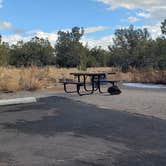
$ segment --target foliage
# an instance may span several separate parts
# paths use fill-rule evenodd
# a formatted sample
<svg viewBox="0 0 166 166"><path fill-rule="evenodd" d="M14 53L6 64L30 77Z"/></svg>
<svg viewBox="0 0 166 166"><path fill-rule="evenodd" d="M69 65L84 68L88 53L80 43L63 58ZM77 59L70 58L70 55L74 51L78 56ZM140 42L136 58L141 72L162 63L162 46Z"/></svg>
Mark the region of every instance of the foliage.
<svg viewBox="0 0 166 166"><path fill-rule="evenodd" d="M0 38L0 66L6 66L8 64L9 58L9 50L10 52L9 47L8 43L2 42L1 39L1 35Z"/></svg>
<svg viewBox="0 0 166 166"><path fill-rule="evenodd" d="M162 22L161 23L161 30L163 34L166 34L166 19Z"/></svg>
<svg viewBox="0 0 166 166"><path fill-rule="evenodd" d="M80 41L81 38L84 33L84 31L83 29L78 27L73 27L70 33L70 31L65 32L63 31L59 31L58 34L58 38L57 42L55 46L56 56L56 61L58 66L63 67L74 67L83 66L85 65L86 57L86 49L82 44Z"/></svg>
<svg viewBox="0 0 166 166"><path fill-rule="evenodd" d="M105 50L104 50L100 47L97 48L96 46L95 48L93 48L89 51L87 65L89 67L106 67L108 64L109 56L109 52Z"/></svg>
<svg viewBox="0 0 166 166"><path fill-rule="evenodd" d="M74 27L69 31L59 31L57 40L54 49L51 45L47 38L46 39L35 37L27 42L20 41L16 44L11 46L7 43L1 41L1 35L0 38L0 66L10 65L18 67L23 66L27 67L33 65L38 66L55 65L58 67L76 67L77 69L84 70L88 67L102 67L111 66L120 67L123 72L127 72L131 68L142 69L157 69L166 70L166 40L165 36L166 32L166 18L161 24L161 30L163 35L155 39L151 38L147 29L135 29L133 24L126 28L116 29L113 40L113 44L108 47L108 50L105 50L100 47L91 48L91 49L83 45L80 40L84 34L84 28Z"/></svg>
<svg viewBox="0 0 166 166"><path fill-rule="evenodd" d="M118 29L115 31L115 36L113 40L114 44L111 48L110 46L109 49L112 55L112 57L111 61L113 62L112 65L117 66L121 66L123 71L127 71L131 65L132 68L133 67L137 67L138 65L137 60L138 56L144 56L140 54L142 50L138 48L140 48L140 46L144 47L145 46L147 41L149 40L150 36L147 30L148 29L133 29L135 28L131 25L128 27L130 28Z"/></svg>
<svg viewBox="0 0 166 166"><path fill-rule="evenodd" d="M18 67L21 66L30 66L32 65L43 66L55 63L54 50L51 45L49 41L42 38L34 37L29 41L25 43L22 42L24 41L19 41L16 45L12 45L11 48L10 65L14 65Z"/></svg>
<svg viewBox="0 0 166 166"><path fill-rule="evenodd" d="M153 40L151 39L147 29L134 29L133 25L128 27L130 28L119 29L115 31L114 45L109 47L109 48L111 55L110 61L110 65L122 67L122 71L127 72L130 67L139 69L144 68L165 69L166 67L166 41L164 37Z"/></svg>
<svg viewBox="0 0 166 166"><path fill-rule="evenodd" d="M160 38L158 38L156 39L155 48L155 59L157 64L158 65L154 67L158 69L166 70L166 39L163 37Z"/></svg>

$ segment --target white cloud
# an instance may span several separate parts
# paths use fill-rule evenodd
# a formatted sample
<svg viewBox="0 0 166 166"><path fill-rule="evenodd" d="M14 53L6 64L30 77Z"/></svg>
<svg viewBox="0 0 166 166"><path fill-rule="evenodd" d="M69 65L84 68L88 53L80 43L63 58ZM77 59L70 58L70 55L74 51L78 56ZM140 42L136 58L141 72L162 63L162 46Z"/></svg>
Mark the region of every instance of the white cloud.
<svg viewBox="0 0 166 166"><path fill-rule="evenodd" d="M137 28L139 28L144 29L142 28L147 28L149 33L150 33L152 38L155 39L161 35L161 30L160 25L161 27L160 23L156 23L158 24L150 25L145 25Z"/></svg>
<svg viewBox="0 0 166 166"><path fill-rule="evenodd" d="M22 28L17 28L13 27L12 23L5 21L1 22L0 23L0 30L9 30L15 34L23 34L24 33L24 29Z"/></svg>
<svg viewBox="0 0 166 166"><path fill-rule="evenodd" d="M47 39L51 42L52 46L54 46L58 37L57 32L58 31L50 33L44 32L40 30L36 30L32 31L26 32L27 36L17 35L19 34L9 35L3 35L3 36L2 40L9 43L10 45L12 44L16 44L18 41L23 40L25 42L29 41L32 37L37 36L41 38ZM105 36L98 39L96 39L85 36L81 39L81 43L82 41L83 45L88 45L89 48L98 47L100 46L104 49L108 49L108 46L113 44L113 39L114 35L113 34L111 35ZM153 39L161 35L160 24L161 23L158 23L154 25L146 25L138 27L134 27L137 28L139 28L144 29L142 28L147 28L151 35ZM127 27L117 27L120 28L129 28Z"/></svg>
<svg viewBox="0 0 166 166"><path fill-rule="evenodd" d="M3 4L3 0L0 0L0 8L2 8Z"/></svg>
<svg viewBox="0 0 166 166"><path fill-rule="evenodd" d="M98 0L96 1L101 2L109 6L109 9L113 10L117 8L125 8L131 10L137 9L141 9L144 13L145 12L149 13L149 17L153 18L157 20L158 19L162 20L163 19L166 17L165 12L166 14L166 1L164 0Z"/></svg>
<svg viewBox="0 0 166 166"><path fill-rule="evenodd" d="M12 35L3 35L3 36L2 40L9 43L10 45L15 44L19 41L21 41L21 40L25 42L29 41L32 37L37 36L37 37L47 39L51 42L51 43L53 47L57 39L58 38L57 33L48 33L41 31L37 31L34 33L32 34L34 35L30 34L28 36L24 36L16 34Z"/></svg>
<svg viewBox="0 0 166 166"><path fill-rule="evenodd" d="M0 30L9 29L13 28L12 27L12 24L9 22L0 22Z"/></svg>
<svg viewBox="0 0 166 166"><path fill-rule="evenodd" d="M99 39L95 39L89 38L85 37L87 38L82 38L81 43L82 41L83 45L88 45L89 48L99 47L100 46L104 49L108 49L108 46L113 44L113 36L115 35L109 35L104 37L103 37Z"/></svg>
<svg viewBox="0 0 166 166"><path fill-rule="evenodd" d="M39 29L34 29L36 30L31 30L26 32L26 34L31 35L33 35L37 33L38 32L43 31Z"/></svg>
<svg viewBox="0 0 166 166"><path fill-rule="evenodd" d="M113 44L113 39L114 35L109 35L104 37L103 37L99 39L85 38L82 39L82 41L84 45L88 44L89 48L92 48L98 46L96 47L100 46L104 49L108 49L108 46ZM148 30L148 31L153 39L155 39L161 35L160 23L158 23L154 25L146 25L139 27L134 27L137 28L142 28L140 29L147 28ZM124 28L124 27L119 27L120 28ZM125 27L126 28L127 28L129 27Z"/></svg>
<svg viewBox="0 0 166 166"><path fill-rule="evenodd" d="M51 33L47 33L42 31L33 31L33 35L31 34L27 35L29 36L24 36L16 34L12 35L3 35L3 36L2 40L9 43L10 45L15 44L19 41L21 41L21 40L25 42L29 41L32 37L37 36L40 38L48 39L51 43L53 47L54 46L58 37L58 36L56 32ZM87 43L90 48L97 47L101 46L103 49L107 49L109 45L111 45L113 41L113 39L112 41L113 35L108 35L110 36L106 36L99 39L94 39L86 37L84 37L81 39L81 43L82 41L83 45L87 45Z"/></svg>
<svg viewBox="0 0 166 166"><path fill-rule="evenodd" d="M22 28L18 28L13 26L11 22L5 21L0 21L0 30L10 30L12 32L16 34L23 34L24 33L24 29Z"/></svg>
<svg viewBox="0 0 166 166"><path fill-rule="evenodd" d="M15 35L4 35L3 34L2 39L4 42L8 42L10 45L15 44L19 41L21 41L21 40L25 42L29 41L30 40L32 36L24 37L23 36L14 34Z"/></svg>
<svg viewBox="0 0 166 166"><path fill-rule="evenodd" d="M131 23L134 23L140 20L136 17L131 16L126 19Z"/></svg>
<svg viewBox="0 0 166 166"><path fill-rule="evenodd" d="M137 28L142 29L146 28L150 34L152 38L152 39L156 39L156 38L161 36L162 35L161 30L161 26L160 28L161 24L159 23L155 23L157 24L150 25L136 26L134 26L134 29L139 29ZM129 27L127 26L121 26L119 25L115 28L118 29L124 29Z"/></svg>
<svg viewBox="0 0 166 166"><path fill-rule="evenodd" d="M54 45L58 37L57 33L55 32L51 33L47 33L42 31L37 31L39 32L36 32L35 36L36 36L40 38L48 39L51 43L53 45Z"/></svg>
<svg viewBox="0 0 166 166"><path fill-rule="evenodd" d="M97 26L95 27L89 27L84 29L86 35L87 34L92 33L100 31L103 31L111 28L103 26Z"/></svg>
<svg viewBox="0 0 166 166"><path fill-rule="evenodd" d="M85 38L82 39L82 43L85 45L88 44L88 47L91 48L96 47L97 45L97 47L101 46L104 49L108 49L108 46L113 44L113 39L114 35L110 35L103 37L99 39ZM137 28L142 28L140 29L147 28L148 30L148 31L153 39L155 39L161 35L160 23L156 23L158 24L150 25L146 25L139 27L134 27ZM129 28L127 27L117 27L120 28Z"/></svg>
<svg viewBox="0 0 166 166"><path fill-rule="evenodd" d="M26 32L26 34L40 37L41 39L41 37L45 39L47 38L50 41L51 43L53 47L55 43L58 38L57 31L49 33L44 32L41 30L33 30L31 31ZM88 42L88 44L91 48L97 46L102 46L104 48L108 47L106 46L111 44L109 43L113 41L110 38L110 36L107 37L104 37L99 40L92 39L88 38L83 38L82 40L83 44L87 44ZM98 26L94 27L90 27L83 29L85 30L85 34L88 34L100 31L103 31L110 28L108 27L101 26ZM60 31L66 31L64 32L71 31L71 29L70 29L63 29Z"/></svg>
<svg viewBox="0 0 166 166"><path fill-rule="evenodd" d="M144 12L141 12L137 13L137 16L144 18L147 18L145 19L150 18L150 13Z"/></svg>

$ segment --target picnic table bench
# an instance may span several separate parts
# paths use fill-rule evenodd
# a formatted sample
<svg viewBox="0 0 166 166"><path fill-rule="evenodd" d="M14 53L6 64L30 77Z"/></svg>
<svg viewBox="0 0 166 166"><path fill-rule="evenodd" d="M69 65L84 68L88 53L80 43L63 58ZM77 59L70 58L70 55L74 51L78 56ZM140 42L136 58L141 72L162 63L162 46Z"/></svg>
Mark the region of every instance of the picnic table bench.
<svg viewBox="0 0 166 166"><path fill-rule="evenodd" d="M75 92L79 93L80 87L80 86L84 86L84 83L82 82L78 82L74 80L65 80L63 81L64 87L64 89L66 93L75 93ZM67 90L67 85L76 85L76 90L71 91Z"/></svg>

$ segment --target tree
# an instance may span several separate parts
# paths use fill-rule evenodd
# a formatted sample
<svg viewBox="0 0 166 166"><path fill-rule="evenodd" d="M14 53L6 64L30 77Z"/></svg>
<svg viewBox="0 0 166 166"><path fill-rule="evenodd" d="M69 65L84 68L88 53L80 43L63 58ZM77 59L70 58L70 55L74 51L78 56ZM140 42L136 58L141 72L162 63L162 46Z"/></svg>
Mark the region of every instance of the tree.
<svg viewBox="0 0 166 166"><path fill-rule="evenodd" d="M53 64L55 63L54 49L52 47L49 41L46 39L35 37L29 41L25 43L22 42L24 41L19 41L16 45L12 45L11 49L10 64L18 67L21 66L28 66L32 65L43 66Z"/></svg>
<svg viewBox="0 0 166 166"><path fill-rule="evenodd" d="M65 32L63 31L59 31L58 34L58 38L57 42L55 46L56 54L56 60L57 64L61 67L75 67L82 66L86 65L86 54L87 50L86 49L82 44L80 41L81 37L83 36L84 32L83 28L75 27L70 31Z"/></svg>
<svg viewBox="0 0 166 166"><path fill-rule="evenodd" d="M166 19L162 22L161 23L161 28L162 34L166 34Z"/></svg>
<svg viewBox="0 0 166 166"><path fill-rule="evenodd" d="M88 61L88 66L91 67L106 67L108 64L109 55L108 51L105 50L100 47L94 47L96 48L92 48L89 52Z"/></svg>
<svg viewBox="0 0 166 166"><path fill-rule="evenodd" d="M137 59L136 54L138 54L138 46L140 42L147 41L150 39L150 36L147 30L148 29L134 29L133 25L130 25L129 28L117 29L115 32L115 36L113 40L114 43L112 47L109 47L109 49L112 55L110 61L112 61L114 66L121 66L123 71L127 71L130 66L132 67L136 67L137 65Z"/></svg>
<svg viewBox="0 0 166 166"><path fill-rule="evenodd" d="M135 65L134 67L140 69L145 68L149 69L147 68L155 68L157 67L156 52L156 41L151 39L152 40L144 40L140 41L135 49L134 53Z"/></svg>
<svg viewBox="0 0 166 166"><path fill-rule="evenodd" d="M9 57L9 47L8 43L4 42L2 42L2 37L0 34L0 66L4 66L8 65Z"/></svg>
<svg viewBox="0 0 166 166"><path fill-rule="evenodd" d="M156 39L155 44L155 59L157 64L156 67L157 69L166 70L166 39L164 37L160 37Z"/></svg>

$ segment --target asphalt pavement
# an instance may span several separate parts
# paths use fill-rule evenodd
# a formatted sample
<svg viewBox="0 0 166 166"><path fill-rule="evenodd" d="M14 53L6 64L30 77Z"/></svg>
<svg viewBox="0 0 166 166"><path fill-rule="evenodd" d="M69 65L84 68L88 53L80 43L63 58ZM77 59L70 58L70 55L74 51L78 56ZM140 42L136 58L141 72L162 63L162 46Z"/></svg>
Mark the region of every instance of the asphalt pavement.
<svg viewBox="0 0 166 166"><path fill-rule="evenodd" d="M117 110L100 108L93 105L63 97L53 96L55 97L39 98L37 103L0 107L0 166L166 166L166 121L159 118Z"/></svg>

